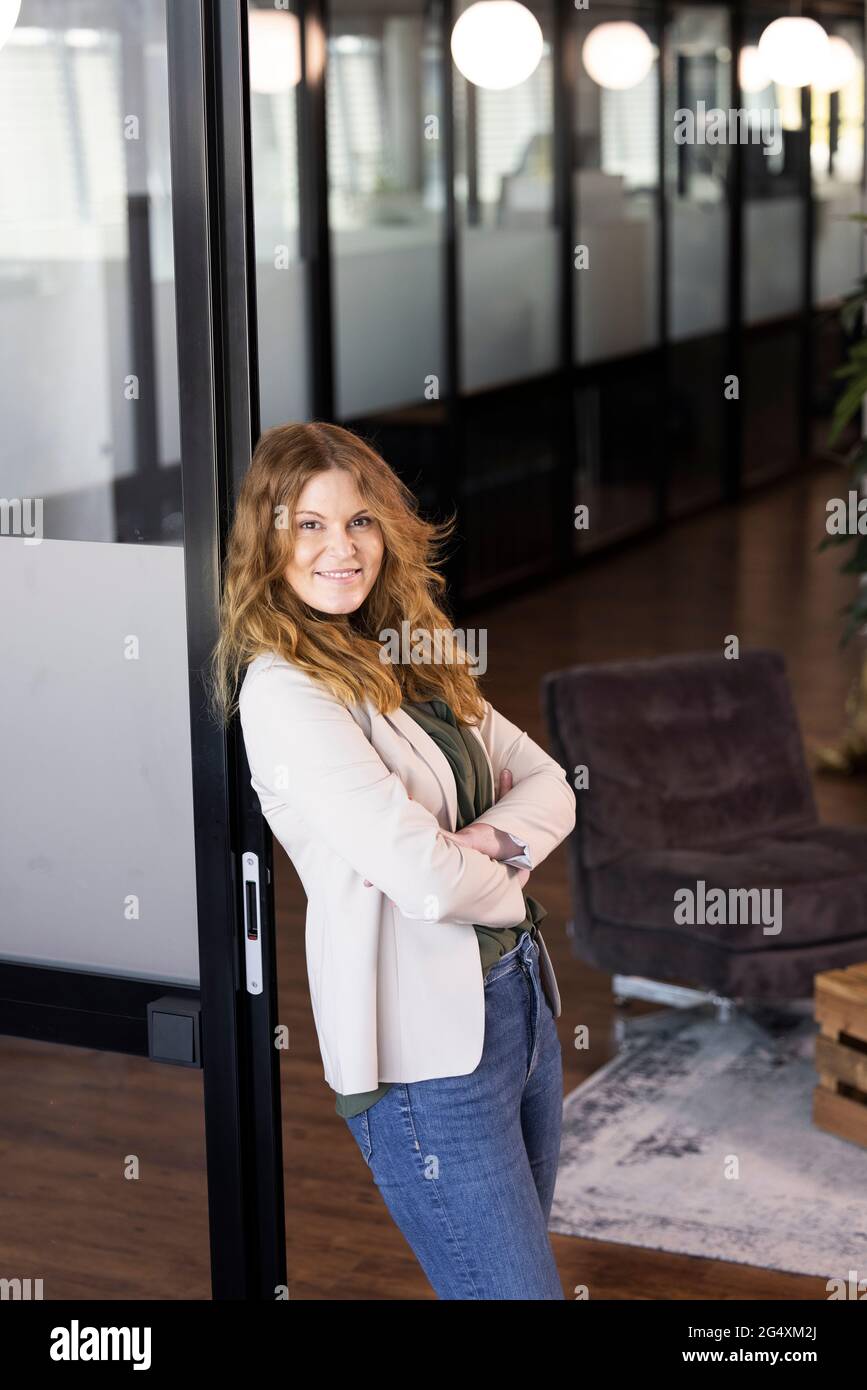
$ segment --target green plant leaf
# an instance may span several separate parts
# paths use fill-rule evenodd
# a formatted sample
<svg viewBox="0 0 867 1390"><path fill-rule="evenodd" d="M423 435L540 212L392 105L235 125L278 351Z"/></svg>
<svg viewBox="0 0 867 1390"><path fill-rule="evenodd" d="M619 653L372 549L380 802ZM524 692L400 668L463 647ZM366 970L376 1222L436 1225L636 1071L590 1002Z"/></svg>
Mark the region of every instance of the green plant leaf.
<svg viewBox="0 0 867 1390"><path fill-rule="evenodd" d="M853 538L847 534L828 534L817 544L817 551L821 552L831 548L850 544Z"/></svg>
<svg viewBox="0 0 867 1390"><path fill-rule="evenodd" d="M852 380L837 403L833 412L831 426L828 437L828 445L833 444L839 437L845 427L854 417L860 408L864 396L867 392L867 370L863 370L856 376Z"/></svg>
<svg viewBox="0 0 867 1390"><path fill-rule="evenodd" d="M842 303L839 312L840 320L844 330L848 334L852 334L863 320L863 312L864 306L867 301L867 290Z"/></svg>
<svg viewBox="0 0 867 1390"><path fill-rule="evenodd" d="M850 537L849 539L857 542L854 553L847 562L840 567L840 573L853 573L860 574L867 573L867 535L860 535L856 537Z"/></svg>
<svg viewBox="0 0 867 1390"><path fill-rule="evenodd" d="M857 487L863 479L867 478L867 440L852 460L850 466L852 483Z"/></svg>
<svg viewBox="0 0 867 1390"><path fill-rule="evenodd" d="M840 641L840 647L845 646L867 623L867 593L860 593L852 603L844 607L841 612L847 619Z"/></svg>

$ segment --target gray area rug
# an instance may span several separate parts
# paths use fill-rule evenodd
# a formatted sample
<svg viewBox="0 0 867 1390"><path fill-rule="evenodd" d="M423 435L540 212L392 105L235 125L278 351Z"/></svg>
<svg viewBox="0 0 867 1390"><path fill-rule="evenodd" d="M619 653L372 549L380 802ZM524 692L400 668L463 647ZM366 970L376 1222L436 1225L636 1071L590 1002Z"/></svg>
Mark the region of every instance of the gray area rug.
<svg viewBox="0 0 867 1390"><path fill-rule="evenodd" d="M618 1054L566 1098L559 1172L549 1229L554 1232L816 1276L848 1278L850 1269L867 1278L867 1150L812 1126L812 1091L818 1079L813 1062L816 1031L810 999L776 1007L756 1004L734 1011L728 1021L718 1022L711 1006L663 1010L630 1020ZM738 1160L739 1177L727 1177L733 1156Z"/></svg>

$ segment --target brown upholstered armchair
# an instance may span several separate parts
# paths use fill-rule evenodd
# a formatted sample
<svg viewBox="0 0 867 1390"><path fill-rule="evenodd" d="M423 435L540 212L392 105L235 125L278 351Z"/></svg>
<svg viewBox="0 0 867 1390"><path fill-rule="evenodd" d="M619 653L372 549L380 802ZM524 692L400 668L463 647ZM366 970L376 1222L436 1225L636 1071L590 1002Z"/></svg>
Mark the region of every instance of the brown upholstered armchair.
<svg viewBox="0 0 867 1390"><path fill-rule="evenodd" d="M723 999L768 997L803 998L812 994L814 973L867 959L867 828L824 825L819 822L783 658L772 650L752 650L733 660L702 654L576 667L547 674L542 686L551 750L576 786L577 823L569 842L574 921L570 927L575 954L601 969L651 982L679 980ZM667 997L638 989L621 992Z"/></svg>

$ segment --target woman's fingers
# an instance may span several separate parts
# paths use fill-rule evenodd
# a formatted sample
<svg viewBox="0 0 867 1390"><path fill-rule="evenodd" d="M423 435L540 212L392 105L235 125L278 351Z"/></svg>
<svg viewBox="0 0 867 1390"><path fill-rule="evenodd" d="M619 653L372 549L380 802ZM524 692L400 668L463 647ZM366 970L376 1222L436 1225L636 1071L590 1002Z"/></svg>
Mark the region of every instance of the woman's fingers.
<svg viewBox="0 0 867 1390"><path fill-rule="evenodd" d="M513 783L513 776L510 769L506 768L501 771L499 782L498 799L502 798L512 787Z"/></svg>

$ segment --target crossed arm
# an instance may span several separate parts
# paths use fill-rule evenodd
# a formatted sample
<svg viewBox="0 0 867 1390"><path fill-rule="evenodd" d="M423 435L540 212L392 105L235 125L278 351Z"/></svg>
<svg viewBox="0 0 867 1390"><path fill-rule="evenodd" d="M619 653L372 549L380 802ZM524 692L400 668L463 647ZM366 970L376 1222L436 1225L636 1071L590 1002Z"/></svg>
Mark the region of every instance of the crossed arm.
<svg viewBox="0 0 867 1390"><path fill-rule="evenodd" d="M483 823L479 820L463 827L454 833L440 828L440 834L457 843L475 849L496 861L514 866L519 869L519 881L522 887L528 879L531 866L526 845L511 834ZM507 767L501 774L498 796L502 796L512 785L512 773ZM364 886L374 886L370 879L364 879Z"/></svg>
<svg viewBox="0 0 867 1390"><path fill-rule="evenodd" d="M444 831L434 815L409 796L400 778L387 768L346 708L305 673L287 664L272 664L247 675L238 701L241 723L253 780L297 811L325 843L394 902L404 917L505 927L523 919L525 908L521 887L527 875L517 865L501 862L473 846L479 835L497 831L520 838L534 868L569 833L575 821L575 800L562 768L521 731L487 706L481 732L491 755L497 787L507 762L515 783L489 812L461 832ZM515 846L512 858L525 862Z"/></svg>

